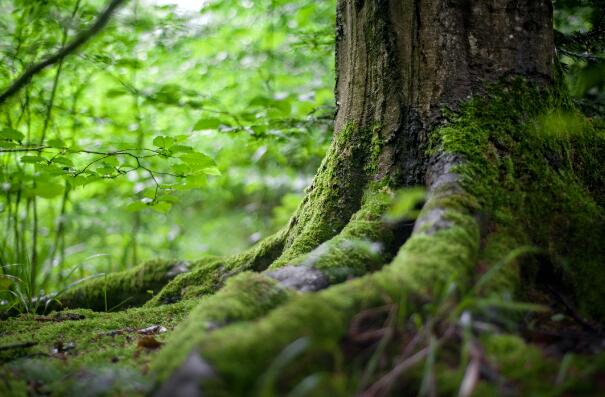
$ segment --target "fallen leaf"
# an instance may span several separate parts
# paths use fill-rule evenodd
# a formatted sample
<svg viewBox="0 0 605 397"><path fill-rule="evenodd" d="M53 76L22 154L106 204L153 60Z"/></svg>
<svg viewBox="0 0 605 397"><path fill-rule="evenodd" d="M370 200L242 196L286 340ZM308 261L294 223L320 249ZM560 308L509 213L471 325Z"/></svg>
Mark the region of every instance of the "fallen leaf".
<svg viewBox="0 0 605 397"><path fill-rule="evenodd" d="M151 336L146 335L138 339L137 346L138 348L151 349L151 350L160 348L162 344L161 342L160 342L152 336Z"/></svg>

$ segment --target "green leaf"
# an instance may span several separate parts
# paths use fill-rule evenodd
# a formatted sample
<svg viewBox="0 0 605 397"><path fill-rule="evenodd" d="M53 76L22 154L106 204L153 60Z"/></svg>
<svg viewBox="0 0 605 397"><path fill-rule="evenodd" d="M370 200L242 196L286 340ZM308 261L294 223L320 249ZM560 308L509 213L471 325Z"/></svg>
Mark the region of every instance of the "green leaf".
<svg viewBox="0 0 605 397"><path fill-rule="evenodd" d="M153 143L154 146L165 149L166 148L173 145L176 141L172 138L167 136L158 136L154 138Z"/></svg>
<svg viewBox="0 0 605 397"><path fill-rule="evenodd" d="M193 128L193 130L203 130L216 129L222 124L228 124L223 122L222 123L221 119L215 118L203 118L198 120L195 124Z"/></svg>
<svg viewBox="0 0 605 397"><path fill-rule="evenodd" d="M119 162L116 156L110 156L103 160L103 163L108 167L114 168L118 166L119 164Z"/></svg>
<svg viewBox="0 0 605 397"><path fill-rule="evenodd" d="M208 175L211 175L220 176L221 174L220 170L216 167L208 167L203 169L202 168L202 172Z"/></svg>
<svg viewBox="0 0 605 397"><path fill-rule="evenodd" d="M203 187L206 183L206 175L202 174L197 175L193 175L189 176L185 179L185 182L175 187L175 189L183 191L184 190L188 190L195 189Z"/></svg>
<svg viewBox="0 0 605 397"><path fill-rule="evenodd" d="M32 190L33 194L40 197L49 199L57 196L62 194L64 188L62 184L53 181L43 180L37 180L35 186Z"/></svg>
<svg viewBox="0 0 605 397"><path fill-rule="evenodd" d="M141 201L135 201L130 203L124 207L125 210L131 212L135 212L140 211L148 207L149 206Z"/></svg>
<svg viewBox="0 0 605 397"><path fill-rule="evenodd" d="M158 202L167 202L172 204L177 203L180 201L178 197L177 196L169 195L164 195L160 197L159 196Z"/></svg>
<svg viewBox="0 0 605 397"><path fill-rule="evenodd" d="M193 152L191 153L187 153L179 157L183 161L194 170L201 170L208 167L212 167L216 166L215 161L210 157L200 152Z"/></svg>
<svg viewBox="0 0 605 397"><path fill-rule="evenodd" d="M107 98L114 98L122 96L127 95L129 92L122 88L112 88L114 89L109 89L105 94Z"/></svg>
<svg viewBox="0 0 605 397"><path fill-rule="evenodd" d="M54 164L55 163L71 167L72 165L73 167L73 161L70 159L64 156L57 156L52 160Z"/></svg>
<svg viewBox="0 0 605 397"><path fill-rule="evenodd" d="M190 146L183 145L177 144L178 145L174 145L170 146L168 150L169 150L173 153L188 153L193 152L193 148Z"/></svg>
<svg viewBox="0 0 605 397"><path fill-rule="evenodd" d="M284 116L291 114L291 103L290 99L286 98L282 99L276 99L264 96L255 96L249 103L249 107L266 108L273 109L272 114L273 112L277 116L283 115Z"/></svg>
<svg viewBox="0 0 605 397"><path fill-rule="evenodd" d="M43 157L39 156L25 155L20 158L21 162L26 163L32 163L30 164L36 163L48 161Z"/></svg>
<svg viewBox="0 0 605 397"><path fill-rule="evenodd" d="M148 187L144 189L140 192L140 194L141 196L147 198L152 199L154 198L156 194L156 190L155 187Z"/></svg>
<svg viewBox="0 0 605 397"><path fill-rule="evenodd" d="M172 204L171 204L167 202L159 202L151 206L152 209L158 212L162 213L166 213L172 208Z"/></svg>
<svg viewBox="0 0 605 397"><path fill-rule="evenodd" d="M63 175L66 173L63 168L58 165L54 164L50 164L45 162L34 163L34 167L37 172L39 172L41 177Z"/></svg>
<svg viewBox="0 0 605 397"><path fill-rule="evenodd" d="M179 85L173 84L167 84L160 87L152 96L155 101L171 105L175 105L179 103L179 101L182 96L182 89Z"/></svg>
<svg viewBox="0 0 605 397"><path fill-rule="evenodd" d="M248 104L251 107L266 107L270 106L273 100L274 99L264 96L257 96L250 100Z"/></svg>
<svg viewBox="0 0 605 397"><path fill-rule="evenodd" d="M421 187L408 187L397 192L395 198L392 200L391 205L386 214L386 218L392 220L405 219L403 218L416 219L420 209L425 199L426 193L425 189Z"/></svg>
<svg viewBox="0 0 605 397"><path fill-rule="evenodd" d="M132 68L141 68L144 64L139 60L135 58L122 58L115 61L115 65L118 66L122 66Z"/></svg>
<svg viewBox="0 0 605 397"><path fill-rule="evenodd" d="M94 170L100 175L108 176L113 174L115 172L115 168L110 166L105 165L101 165Z"/></svg>
<svg viewBox="0 0 605 397"><path fill-rule="evenodd" d="M79 186L84 186L91 183L103 179L95 175L79 175L74 177L69 177L66 179L68 183L73 187L71 188L75 188Z"/></svg>
<svg viewBox="0 0 605 397"><path fill-rule="evenodd" d="M172 165L172 169L175 174L180 176L188 174L188 173L190 169L186 164L179 163L181 164L176 164Z"/></svg>
<svg viewBox="0 0 605 397"><path fill-rule="evenodd" d="M64 141L58 138L53 138L55 139L50 139L47 143L48 146L56 148L62 148L66 146Z"/></svg>
<svg viewBox="0 0 605 397"><path fill-rule="evenodd" d="M24 139L25 135L22 133L14 129L10 128L6 128L1 131L0 132L0 139L12 140L20 142Z"/></svg>

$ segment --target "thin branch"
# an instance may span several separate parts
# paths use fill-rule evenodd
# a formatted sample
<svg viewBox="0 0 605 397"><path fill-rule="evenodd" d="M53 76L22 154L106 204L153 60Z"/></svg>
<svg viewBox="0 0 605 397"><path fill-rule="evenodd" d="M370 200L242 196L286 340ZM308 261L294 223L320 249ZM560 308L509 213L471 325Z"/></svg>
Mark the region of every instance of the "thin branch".
<svg viewBox="0 0 605 397"><path fill-rule="evenodd" d="M26 85L34 76L46 68L60 61L68 55L74 52L94 36L107 24L115 10L123 3L128 0L112 0L105 10L99 16L89 29L77 35L72 42L62 48L56 53L51 55L42 61L34 65L28 69L20 76L7 88L0 95L0 105Z"/></svg>

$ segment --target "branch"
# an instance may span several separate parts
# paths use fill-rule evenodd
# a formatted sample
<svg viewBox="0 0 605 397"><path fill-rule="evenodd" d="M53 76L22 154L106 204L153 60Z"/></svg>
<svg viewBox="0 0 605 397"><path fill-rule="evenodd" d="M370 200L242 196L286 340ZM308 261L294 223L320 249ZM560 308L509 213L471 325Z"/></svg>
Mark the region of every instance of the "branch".
<svg viewBox="0 0 605 397"><path fill-rule="evenodd" d="M20 76L7 88L0 95L0 105L26 85L33 77L47 67L52 65L60 61L68 55L72 53L98 33L109 21L114 11L123 3L128 0L112 0L105 10L99 16L89 29L77 35L69 44L40 62L32 66L28 69Z"/></svg>

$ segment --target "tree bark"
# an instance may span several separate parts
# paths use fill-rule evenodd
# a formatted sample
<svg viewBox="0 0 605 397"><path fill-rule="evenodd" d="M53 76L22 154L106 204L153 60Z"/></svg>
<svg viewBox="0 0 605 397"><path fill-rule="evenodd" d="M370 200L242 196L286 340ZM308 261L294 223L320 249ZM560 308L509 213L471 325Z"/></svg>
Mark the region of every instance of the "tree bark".
<svg viewBox="0 0 605 397"><path fill-rule="evenodd" d="M486 85L508 76L523 76L529 80L547 84L552 82L554 47L552 21L552 5L548 0L530 1L492 0L488 1L414 0L368 1L338 1L336 56L337 73L336 94L338 109L335 125L337 133L351 123L362 131L372 130L376 141L383 143L374 178L392 177L397 185L424 184L427 163L426 155L428 132L440 121L443 108L457 108L458 103L484 91Z"/></svg>

